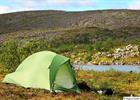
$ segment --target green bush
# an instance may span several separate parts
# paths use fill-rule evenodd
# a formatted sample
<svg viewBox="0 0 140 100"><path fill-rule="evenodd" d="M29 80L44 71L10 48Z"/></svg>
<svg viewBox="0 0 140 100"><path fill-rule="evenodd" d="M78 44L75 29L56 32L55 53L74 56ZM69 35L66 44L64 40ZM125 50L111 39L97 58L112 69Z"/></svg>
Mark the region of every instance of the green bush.
<svg viewBox="0 0 140 100"><path fill-rule="evenodd" d="M37 52L45 50L47 50L48 46L47 42L45 41L24 41L20 47L18 49L18 54L21 60L20 61L20 62L24 60L25 58L34 53Z"/></svg>
<svg viewBox="0 0 140 100"><path fill-rule="evenodd" d="M6 66L6 67L10 69L14 69L16 66L17 68L17 66L20 62L20 60L17 49L18 49L18 45L16 41L12 40L9 41L4 43L1 47L0 53L1 51L0 56L0 62Z"/></svg>
<svg viewBox="0 0 140 100"><path fill-rule="evenodd" d="M0 63L4 65L8 68L11 69L11 68L14 69L27 57L32 54L36 52L43 51L43 50L47 50L49 46L46 41L24 41L21 43L19 43L15 40L12 40L8 41L2 44L0 48Z"/></svg>
<svg viewBox="0 0 140 100"><path fill-rule="evenodd" d="M112 47L113 49L114 43L112 38L108 38L107 40L102 42L102 47L104 51L109 51Z"/></svg>

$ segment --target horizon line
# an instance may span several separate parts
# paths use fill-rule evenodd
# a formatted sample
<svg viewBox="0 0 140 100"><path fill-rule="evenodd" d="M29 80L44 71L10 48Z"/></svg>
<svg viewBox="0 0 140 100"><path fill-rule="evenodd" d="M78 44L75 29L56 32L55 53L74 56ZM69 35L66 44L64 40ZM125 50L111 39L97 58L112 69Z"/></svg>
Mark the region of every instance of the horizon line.
<svg viewBox="0 0 140 100"><path fill-rule="evenodd" d="M84 12L97 11L111 11L115 10L113 11L117 10L115 11L123 10L136 11L140 11L140 9L129 9L125 8L127 9L100 9L86 10L78 10L80 11L72 10L63 10L59 9L61 10L57 9L56 10L54 9L49 9L45 10L41 9L43 10L40 9L36 10L38 9L32 10L24 10L18 11L14 11L3 13L0 14L0 15L7 14L17 13L26 12L30 12L43 11L56 11L60 12L58 11L63 12Z"/></svg>

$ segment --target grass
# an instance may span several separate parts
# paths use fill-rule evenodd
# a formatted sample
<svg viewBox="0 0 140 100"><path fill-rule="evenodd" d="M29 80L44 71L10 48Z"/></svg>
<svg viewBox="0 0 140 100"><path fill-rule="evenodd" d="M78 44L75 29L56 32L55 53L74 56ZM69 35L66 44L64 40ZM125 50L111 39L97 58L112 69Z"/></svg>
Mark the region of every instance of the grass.
<svg viewBox="0 0 140 100"><path fill-rule="evenodd" d="M23 99L41 100L67 100L94 100L120 100L125 96L129 96L132 94L136 96L140 96L140 73L120 72L115 71L111 70L110 71L102 72L90 71L76 70L76 75L78 82L84 81L85 82L89 85L88 86L95 90L97 90L105 88L109 88L113 89L114 93L112 96L100 95L93 92L87 91L83 91L79 94L69 93L59 93L55 95L50 93L49 91L42 89L26 89L22 87L11 84L7 84L0 82L0 96L2 100L13 99L19 100L20 99L25 100ZM2 66L0 66L0 81L2 81L5 75L10 72L10 71L5 68Z"/></svg>
<svg viewBox="0 0 140 100"><path fill-rule="evenodd" d="M123 61L125 63L130 64L128 63L132 64L130 63L135 63L139 61L140 63L140 57L126 57L128 58L124 58Z"/></svg>
<svg viewBox="0 0 140 100"><path fill-rule="evenodd" d="M109 71L103 72L87 71L79 71L78 74L78 79L86 81L89 85L91 87L98 90L98 89L105 88L112 88L114 91L115 95L122 96L120 95L124 96L123 94L129 95L132 94L136 96L140 96L140 73L133 73L125 72Z"/></svg>

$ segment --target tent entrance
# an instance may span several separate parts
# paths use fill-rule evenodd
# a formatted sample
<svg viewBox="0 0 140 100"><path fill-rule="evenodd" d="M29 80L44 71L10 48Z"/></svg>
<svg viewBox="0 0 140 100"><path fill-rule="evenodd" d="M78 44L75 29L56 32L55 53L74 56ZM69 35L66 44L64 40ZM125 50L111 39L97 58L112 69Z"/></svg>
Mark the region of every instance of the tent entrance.
<svg viewBox="0 0 140 100"><path fill-rule="evenodd" d="M74 87L74 83L73 85L74 80L73 76L71 72L68 67L70 67L68 63L63 63L65 64L62 64L57 72L54 83L55 85L54 84L54 89L58 90L56 89L63 89L61 88L66 89L70 89Z"/></svg>

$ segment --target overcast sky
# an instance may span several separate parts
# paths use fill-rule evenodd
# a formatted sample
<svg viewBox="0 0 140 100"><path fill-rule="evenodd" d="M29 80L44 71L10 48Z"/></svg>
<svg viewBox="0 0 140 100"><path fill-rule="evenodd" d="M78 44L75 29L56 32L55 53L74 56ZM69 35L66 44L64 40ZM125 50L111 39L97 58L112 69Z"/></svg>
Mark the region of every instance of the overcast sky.
<svg viewBox="0 0 140 100"><path fill-rule="evenodd" d="M110 9L140 9L140 0L0 0L0 14L4 13L20 11L35 10L61 10L72 11L76 11L93 10Z"/></svg>

